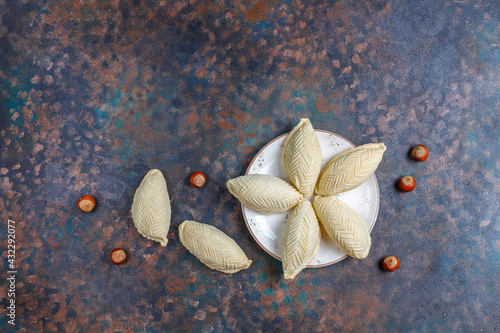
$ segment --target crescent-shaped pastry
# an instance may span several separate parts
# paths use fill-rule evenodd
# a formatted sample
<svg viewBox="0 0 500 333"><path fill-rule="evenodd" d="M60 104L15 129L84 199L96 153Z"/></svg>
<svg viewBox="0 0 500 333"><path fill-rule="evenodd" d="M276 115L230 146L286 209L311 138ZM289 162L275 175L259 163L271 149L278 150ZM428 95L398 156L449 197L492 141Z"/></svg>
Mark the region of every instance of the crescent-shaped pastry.
<svg viewBox="0 0 500 333"><path fill-rule="evenodd" d="M382 159L386 147L382 142L375 144L366 144L345 151L334 157L325 167L320 173L316 187L316 194L323 196L331 196L356 188L364 182L374 173Z"/></svg>
<svg viewBox="0 0 500 333"><path fill-rule="evenodd" d="M308 118L303 118L288 135L285 140L281 159L283 168L287 176L291 182L306 198L313 194L316 182L321 171L322 153L319 141L315 131Z"/></svg>
<svg viewBox="0 0 500 333"><path fill-rule="evenodd" d="M227 181L226 185L231 194L237 198L242 203L249 208L263 214L275 214L284 212L289 210L296 206L303 199L303 195L287 182L279 178L269 175L253 174L238 177Z"/></svg>
<svg viewBox="0 0 500 333"><path fill-rule="evenodd" d="M317 218L310 202L308 201L303 201L296 206L287 224L285 231L283 249L282 262L285 279L292 279L309 264L316 255L319 249L321 234Z"/></svg>
<svg viewBox="0 0 500 333"><path fill-rule="evenodd" d="M313 207L319 220L322 224L325 230L332 240L344 251L351 256L359 259L363 259L367 257L371 244L371 238L368 229L364 220L357 212L341 201L333 197L326 197L316 196L314 200Z"/></svg>
<svg viewBox="0 0 500 333"><path fill-rule="evenodd" d="M162 246L166 246L168 241L167 236L170 225L171 213L171 209L169 197L165 180L161 171L152 168L146 175L137 189L134 196L131 211L134 224L140 234L149 239L159 242Z"/></svg>
<svg viewBox="0 0 500 333"><path fill-rule="evenodd" d="M213 226L193 221L184 221L179 227L179 234L182 244L195 256L203 263L210 268L221 272L231 274L247 268L251 265L252 261L248 259L242 249L238 246L234 240L218 229Z"/></svg>

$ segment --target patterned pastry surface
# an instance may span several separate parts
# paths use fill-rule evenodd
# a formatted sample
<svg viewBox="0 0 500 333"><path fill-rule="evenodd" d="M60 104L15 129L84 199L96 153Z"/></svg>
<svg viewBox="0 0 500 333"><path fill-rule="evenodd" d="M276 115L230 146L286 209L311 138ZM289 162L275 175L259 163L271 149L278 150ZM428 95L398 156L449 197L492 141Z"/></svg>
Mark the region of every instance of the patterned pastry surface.
<svg viewBox="0 0 500 333"><path fill-rule="evenodd" d="M229 191L245 205L251 209L263 214L275 214L284 212L291 209L303 199L303 195L287 182L274 176L255 174L257 175L247 175L228 180L226 184Z"/></svg>
<svg viewBox="0 0 500 333"><path fill-rule="evenodd" d="M321 170L322 154L319 141L315 131L308 118L303 118L287 136L285 140L281 160L284 171L290 181L306 198L313 194L316 182Z"/></svg>
<svg viewBox="0 0 500 333"><path fill-rule="evenodd" d="M369 252L371 244L371 238L365 222L361 216L354 210L340 200L333 197L326 197L316 196L314 200L313 207L319 220L330 237L339 247L353 257L360 259L366 258Z"/></svg>
<svg viewBox="0 0 500 333"><path fill-rule="evenodd" d="M224 233L215 227L207 224L186 220L179 227L179 236L182 243L187 249L209 268L225 273L231 274L247 268L251 265L252 261L248 259L242 249L238 246L236 242Z"/></svg>
<svg viewBox="0 0 500 333"><path fill-rule="evenodd" d="M304 201L296 206L286 226L284 240L282 260L284 275L286 279L292 279L306 267L316 255L320 246L321 234L318 220L310 202Z"/></svg>
<svg viewBox="0 0 500 333"><path fill-rule="evenodd" d="M381 161L386 148L382 142L375 144L365 144L348 150L334 157L322 170L316 185L316 194L324 196L327 195L332 196L356 188L367 180L375 171Z"/></svg>
<svg viewBox="0 0 500 333"><path fill-rule="evenodd" d="M162 246L166 246L168 242L167 235L169 230L171 217L171 210L170 201L165 180L161 171L156 169L151 169L146 175L137 189L134 196L131 211L134 224L140 234L149 239L159 242Z"/></svg>

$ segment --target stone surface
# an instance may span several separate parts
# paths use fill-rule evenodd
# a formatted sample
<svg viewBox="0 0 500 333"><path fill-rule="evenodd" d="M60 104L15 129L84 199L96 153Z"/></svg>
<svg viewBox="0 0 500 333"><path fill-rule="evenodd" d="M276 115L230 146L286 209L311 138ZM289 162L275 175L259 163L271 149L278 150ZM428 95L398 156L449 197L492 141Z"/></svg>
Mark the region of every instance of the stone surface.
<svg viewBox="0 0 500 333"><path fill-rule="evenodd" d="M7 271L7 219L16 221L17 315L15 328L7 323L6 272L0 281L0 327L2 332L152 332L325 331L386 332L424 331L491 332L499 330L500 258L499 186L500 116L500 5L496 0L430 1L225 1L221 0L141 1L56 1L0 0L0 193L2 268ZM224 182L243 173L254 155L270 140L291 130L302 116L310 118L314 127L336 133L356 144L383 142L389 147L377 172L381 198L379 217L372 234L372 248L366 260L347 259L329 267L305 270L293 281L284 280L280 263L262 251L246 229L239 202L228 193ZM178 240L178 224L187 219L212 224L236 240L253 262L251 268L231 276L210 270L187 251ZM133 225L130 212L133 193L151 167L164 171L172 204L171 240L166 248L139 235ZM414 175L419 185L412 193L400 193L394 185L404 174ZM431 152L427 161L419 164L407 156L415 144L425 144ZM75 203L85 193L97 198L97 207L87 215L78 210ZM109 253L116 246L127 250L128 261L119 267L110 263ZM401 261L400 269L390 274L381 269L382 259L395 254ZM207 183L200 190L189 185L189 176L196 170L207 174Z"/></svg>

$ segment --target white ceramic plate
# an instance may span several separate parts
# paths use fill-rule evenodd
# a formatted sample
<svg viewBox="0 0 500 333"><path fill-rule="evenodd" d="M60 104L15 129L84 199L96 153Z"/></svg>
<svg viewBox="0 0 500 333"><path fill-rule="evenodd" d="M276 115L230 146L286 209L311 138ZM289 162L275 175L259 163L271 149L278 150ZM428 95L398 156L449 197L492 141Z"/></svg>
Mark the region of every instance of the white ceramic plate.
<svg viewBox="0 0 500 333"><path fill-rule="evenodd" d="M242 204L243 215L246 223L252 235L259 245L274 258L281 260L285 227L292 210L284 213L271 215L264 215L248 208ZM374 173L367 181L355 189L334 196L346 203L363 217L371 233L377 217L379 205L379 192L376 178ZM281 163L281 157L284 143L287 133L269 142L252 160L245 174L262 174L275 176L288 181ZM320 130L316 130L323 156L322 163L322 168L335 156L343 151L355 147L352 143L342 137L330 132ZM322 236L319 251L308 267L321 267L337 263L348 256L344 251L340 250L322 228ZM314 196L303 200L313 200Z"/></svg>

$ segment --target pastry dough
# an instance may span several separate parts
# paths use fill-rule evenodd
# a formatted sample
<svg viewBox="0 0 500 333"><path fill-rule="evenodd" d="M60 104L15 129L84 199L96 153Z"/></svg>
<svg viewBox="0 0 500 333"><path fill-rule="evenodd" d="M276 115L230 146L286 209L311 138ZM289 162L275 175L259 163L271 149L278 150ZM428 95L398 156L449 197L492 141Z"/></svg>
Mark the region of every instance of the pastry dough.
<svg viewBox="0 0 500 333"><path fill-rule="evenodd" d="M299 123L288 135L285 140L281 159L283 168L290 181L306 198L313 194L316 182L321 170L322 154L320 144L317 135L308 118L302 118Z"/></svg>
<svg viewBox="0 0 500 333"><path fill-rule="evenodd" d="M246 269L251 265L252 261L248 259L242 249L238 246L234 240L218 229L213 226L193 221L184 221L179 227L179 234L182 244L203 263L210 268L225 273L235 273L241 270Z"/></svg>
<svg viewBox="0 0 500 333"><path fill-rule="evenodd" d="M363 259L367 257L371 244L371 238L365 221L357 212L341 201L333 197L326 197L316 196L314 200L313 207L319 220L330 237L341 249L351 256L359 259Z"/></svg>
<svg viewBox="0 0 500 333"><path fill-rule="evenodd" d="M334 157L325 167L321 172L316 187L316 194L323 196L331 196L356 188L368 179L375 171L382 159L386 146L382 143L376 144L366 144L345 151Z"/></svg>
<svg viewBox="0 0 500 333"><path fill-rule="evenodd" d="M287 224L285 231L283 249L282 262L285 279L292 279L309 264L316 255L319 249L321 234L317 218L310 202L308 201L303 201L296 206Z"/></svg>
<svg viewBox="0 0 500 333"><path fill-rule="evenodd" d="M263 214L275 214L284 212L291 209L299 203L303 199L303 195L287 182L279 178L269 175L253 174L238 177L227 181L226 185L231 194L235 196L242 203L249 208Z"/></svg>
<svg viewBox="0 0 500 333"><path fill-rule="evenodd" d="M149 239L160 242L161 246L166 246L168 241L167 236L170 225L171 215L171 209L169 197L165 180L161 171L152 168L146 175L137 189L134 196L131 211L134 224L140 234Z"/></svg>

